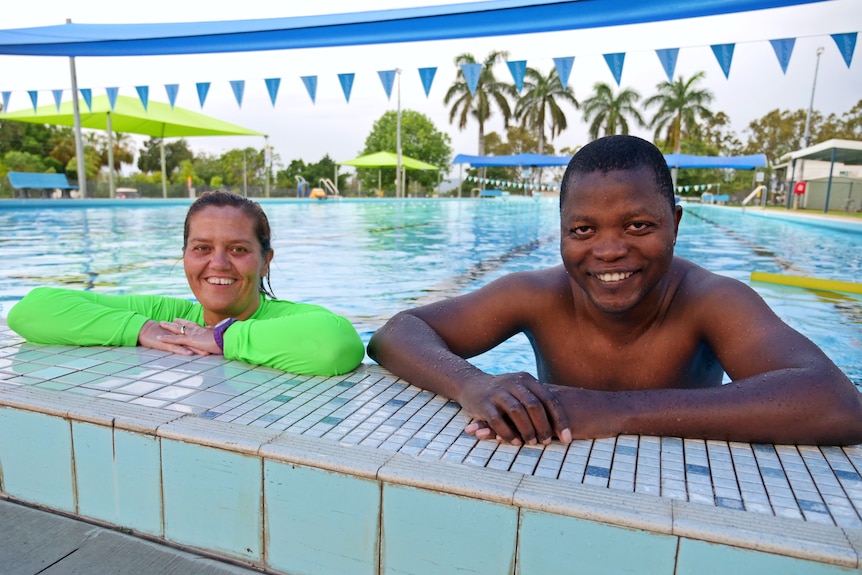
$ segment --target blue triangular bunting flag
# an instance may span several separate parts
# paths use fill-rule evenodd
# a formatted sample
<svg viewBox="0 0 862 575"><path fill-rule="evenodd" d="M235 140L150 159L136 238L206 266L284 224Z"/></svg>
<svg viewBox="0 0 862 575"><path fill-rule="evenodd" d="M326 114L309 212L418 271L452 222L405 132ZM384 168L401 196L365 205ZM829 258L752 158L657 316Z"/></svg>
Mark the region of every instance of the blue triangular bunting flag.
<svg viewBox="0 0 862 575"><path fill-rule="evenodd" d="M174 108L179 88L179 84L166 84L165 86L167 97L168 95L169 102L172 109Z"/></svg>
<svg viewBox="0 0 862 575"><path fill-rule="evenodd" d="M574 60L574 57L557 57L553 59L556 70L562 86L564 89L567 87Z"/></svg>
<svg viewBox="0 0 862 575"><path fill-rule="evenodd" d="M614 53L610 54L603 54L604 58L618 86L620 85L624 62L625 57L625 53Z"/></svg>
<svg viewBox="0 0 862 575"><path fill-rule="evenodd" d="M660 49L655 51L665 72L669 82L673 82L673 77L675 72L675 68L678 56L679 50L678 48L673 48L669 49Z"/></svg>
<svg viewBox="0 0 862 575"><path fill-rule="evenodd" d="M33 90L29 90L28 93L29 96L33 107L34 112L36 111L38 104L38 91Z"/></svg>
<svg viewBox="0 0 862 575"><path fill-rule="evenodd" d="M3 105L3 110L4 112L8 112L8 106L11 94L11 92L9 91L3 91L2 93Z"/></svg>
<svg viewBox="0 0 862 575"><path fill-rule="evenodd" d="M461 65L461 70L472 96L474 94L477 87L482 68L483 67L481 63L467 63Z"/></svg>
<svg viewBox="0 0 862 575"><path fill-rule="evenodd" d="M52 92L54 97L55 105L58 112L59 110L61 105L63 90L61 89L53 89Z"/></svg>
<svg viewBox="0 0 862 575"><path fill-rule="evenodd" d="M726 78L728 80L735 44L723 44L721 45L711 45L712 50Z"/></svg>
<svg viewBox="0 0 862 575"><path fill-rule="evenodd" d="M418 70L426 96L428 97L436 72L437 68L435 67L428 67L424 68L421 68Z"/></svg>
<svg viewBox="0 0 862 575"><path fill-rule="evenodd" d="M116 103L118 92L118 87L107 87L106 91L108 98L111 111L113 111Z"/></svg>
<svg viewBox="0 0 862 575"><path fill-rule="evenodd" d="M315 75L313 76L302 76L301 78L311 99L314 104L316 99L317 81L317 76Z"/></svg>
<svg viewBox="0 0 862 575"><path fill-rule="evenodd" d="M378 75L386 93L387 99L391 99L391 94L394 81L397 70L386 70L384 71L378 71Z"/></svg>
<svg viewBox="0 0 862 575"><path fill-rule="evenodd" d="M230 82L231 87L239 107L241 108L243 99L245 80L235 80Z"/></svg>
<svg viewBox="0 0 862 575"><path fill-rule="evenodd" d="M136 86L136 91L143 106L145 110L147 110L148 104L148 86Z"/></svg>
<svg viewBox="0 0 862 575"><path fill-rule="evenodd" d="M512 61L506 62L519 94L523 90L524 78L526 70L526 60L520 61Z"/></svg>
<svg viewBox="0 0 862 575"><path fill-rule="evenodd" d="M349 102L353 83L355 74L351 73L342 73L338 75L339 80L346 102L350 103Z"/></svg>
<svg viewBox="0 0 862 575"><path fill-rule="evenodd" d="M772 46L784 74L786 74L787 67L789 63L795 43L795 38L789 38L787 39L783 39L769 40Z"/></svg>
<svg viewBox="0 0 862 575"><path fill-rule="evenodd" d="M850 68L857 39L857 32L852 32L854 33L832 34L831 36L839 49L848 68Z"/></svg>
<svg viewBox="0 0 862 575"><path fill-rule="evenodd" d="M268 78L270 79L265 79L265 83L271 102L274 108L280 84L280 78Z"/></svg>
<svg viewBox="0 0 862 575"><path fill-rule="evenodd" d="M80 89L81 95L82 95L89 110L92 110L92 90L87 88L83 89Z"/></svg>
<svg viewBox="0 0 862 575"><path fill-rule="evenodd" d="M210 82L196 82L196 88L198 96L201 109L203 108L210 86Z"/></svg>

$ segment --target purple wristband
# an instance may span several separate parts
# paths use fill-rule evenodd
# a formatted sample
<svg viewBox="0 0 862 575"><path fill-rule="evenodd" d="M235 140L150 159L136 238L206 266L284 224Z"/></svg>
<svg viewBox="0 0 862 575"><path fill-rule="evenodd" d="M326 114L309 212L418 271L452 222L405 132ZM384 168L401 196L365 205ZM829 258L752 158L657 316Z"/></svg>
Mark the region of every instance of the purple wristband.
<svg viewBox="0 0 862 575"><path fill-rule="evenodd" d="M213 334L215 342L223 354L224 348L224 335L226 331L233 323L237 321L235 318L227 318L216 325L213 329Z"/></svg>

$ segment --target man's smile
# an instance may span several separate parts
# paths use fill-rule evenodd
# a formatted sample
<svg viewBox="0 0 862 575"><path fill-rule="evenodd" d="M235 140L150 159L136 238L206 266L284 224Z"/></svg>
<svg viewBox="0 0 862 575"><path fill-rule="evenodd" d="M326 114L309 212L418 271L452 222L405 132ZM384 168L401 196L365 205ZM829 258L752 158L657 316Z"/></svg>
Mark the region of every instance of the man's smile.
<svg viewBox="0 0 862 575"><path fill-rule="evenodd" d="M634 272L608 272L604 273L593 274L595 277L601 281L607 283L612 283L621 281L627 279L632 276Z"/></svg>

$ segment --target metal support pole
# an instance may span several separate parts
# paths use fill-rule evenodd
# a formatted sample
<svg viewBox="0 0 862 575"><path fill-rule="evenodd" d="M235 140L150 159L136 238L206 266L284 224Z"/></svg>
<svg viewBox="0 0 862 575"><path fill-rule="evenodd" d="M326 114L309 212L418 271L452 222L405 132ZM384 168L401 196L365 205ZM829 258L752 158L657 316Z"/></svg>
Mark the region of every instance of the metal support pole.
<svg viewBox="0 0 862 575"><path fill-rule="evenodd" d="M271 153L271 149L268 142L268 136L265 136L265 197L270 198L271 172L271 166L272 160Z"/></svg>
<svg viewBox="0 0 862 575"><path fill-rule="evenodd" d="M246 151L247 150L243 149L243 193L244 197L248 197L247 176L247 160Z"/></svg>
<svg viewBox="0 0 862 575"><path fill-rule="evenodd" d="M110 112L106 112L107 128L108 154L109 191L109 196L112 200L115 196L114 160L112 121Z"/></svg>
<svg viewBox="0 0 862 575"><path fill-rule="evenodd" d="M167 187L166 164L164 138L163 136L160 140L160 154L162 182L162 186L163 198L167 198Z"/></svg>
<svg viewBox="0 0 862 575"><path fill-rule="evenodd" d="M400 81L401 69L396 69L397 93L397 119L396 152L397 157L396 172L396 197L403 197L402 179L401 175L402 169L402 152L401 129L401 100Z"/></svg>
<svg viewBox="0 0 862 575"><path fill-rule="evenodd" d="M71 86L74 121L77 173L78 171L78 187L81 198L88 198L87 190L86 171L83 144L81 130L81 124L79 104L75 61L74 57L70 57ZM67 19L65 23L71 23L71 19Z"/></svg>
<svg viewBox="0 0 862 575"><path fill-rule="evenodd" d="M803 139L803 149L809 147L810 143L810 131L811 117L813 114L813 108L820 58L824 51L824 47L818 47L816 51L816 61L809 106L807 111ZM800 161L800 180L804 180L805 176L805 161L803 157Z"/></svg>

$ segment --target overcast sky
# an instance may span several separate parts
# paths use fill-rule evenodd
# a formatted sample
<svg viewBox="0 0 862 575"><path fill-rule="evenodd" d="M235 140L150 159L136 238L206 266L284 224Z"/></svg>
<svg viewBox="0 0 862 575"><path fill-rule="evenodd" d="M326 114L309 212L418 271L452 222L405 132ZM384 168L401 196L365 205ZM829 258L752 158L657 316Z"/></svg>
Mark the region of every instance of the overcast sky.
<svg viewBox="0 0 862 575"><path fill-rule="evenodd" d="M449 123L443 96L455 77L454 57L468 51L481 60L492 50L507 50L510 60L527 60L527 64L547 73L556 57L575 56L570 82L579 101L590 96L595 82L615 83L602 54L626 52L621 86L634 88L647 98L666 77L654 50L680 47L676 75L687 77L700 70L707 72L704 86L716 95L711 109L728 113L734 130L740 134L749 122L775 109L807 109L811 95L818 46L826 48L820 62L814 107L822 113L843 114L862 98L862 48L857 47L849 70L830 34L862 31L862 3L858 0L832 0L813 4L734 15L589 30L418 43L211 55L76 59L78 86L103 96L105 87L118 86L121 94L135 96L135 85L150 85L150 100L167 101L164 84L180 84L176 105L199 111L195 82L212 82L203 113L265 133L285 164L296 157L314 163L327 153L338 162L359 154L374 122L386 111L396 109L395 90L389 102L376 71L402 68L401 106L427 114L440 130L451 134L454 153L477 153L477 126L473 122L462 132ZM61 24L68 18L77 23L107 23L197 21L281 17L453 3L433 0L322 0L303 2L214 0L206 3L163 0L129 3L101 0L41 0L27 9L3 10L0 29ZM69 61L65 58L0 56L0 91L12 91L11 111L31 106L26 90L39 90L39 105L53 103L52 89L66 89L64 101L69 100ZM236 147L263 147L259 138L189 138L192 149L217 154ZM568 109L569 129L553 143L559 149L587 143L587 128L579 111ZM787 73L783 74L769 39L797 38ZM709 45L736 43L729 80L725 78ZM350 103L346 103L336 75L348 72L356 73ZM424 94L417 68L438 67L429 97ZM299 76L318 75L317 101L313 105ZM263 79L282 78L276 106L271 105ZM243 105L239 108L228 83L232 80L246 80ZM500 65L497 77L512 81L506 66ZM503 129L500 121L492 121L487 131ZM649 130L638 130L635 134L651 138Z"/></svg>

